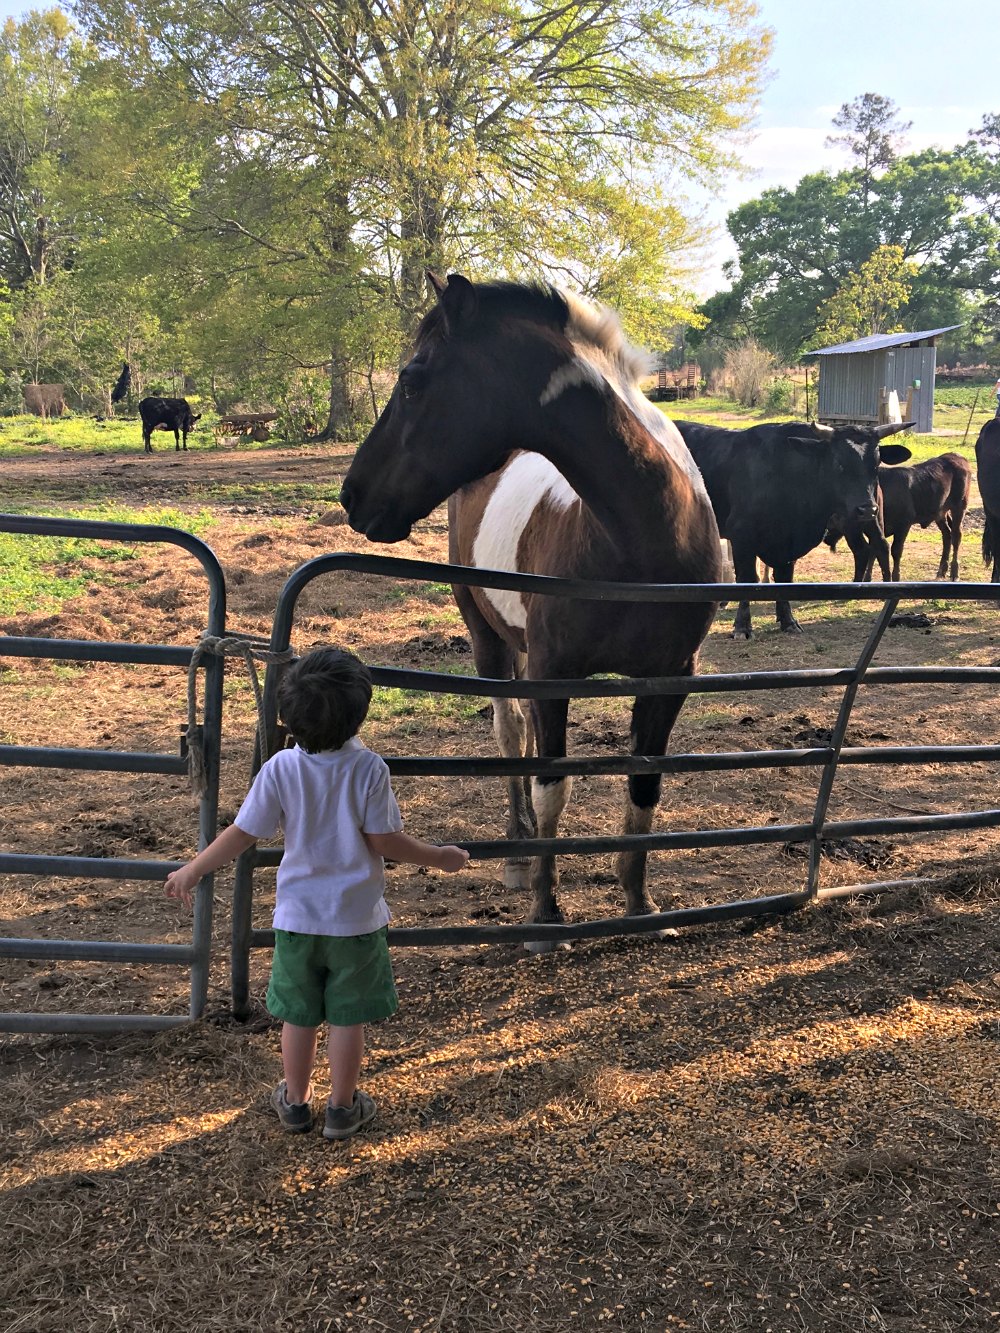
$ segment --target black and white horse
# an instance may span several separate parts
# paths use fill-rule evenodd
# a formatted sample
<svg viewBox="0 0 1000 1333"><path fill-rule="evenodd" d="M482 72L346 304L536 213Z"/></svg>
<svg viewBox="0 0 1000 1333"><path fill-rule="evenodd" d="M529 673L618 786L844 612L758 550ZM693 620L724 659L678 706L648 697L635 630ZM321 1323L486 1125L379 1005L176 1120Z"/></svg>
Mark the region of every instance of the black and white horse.
<svg viewBox="0 0 1000 1333"><path fill-rule="evenodd" d="M420 324L412 358L401 371L391 399L352 463L340 496L354 528L376 542L405 539L414 524L450 495L450 555L460 564L577 579L672 583L720 583L724 569L718 529L701 476L676 428L635 387L644 360L624 339L616 315L552 288L500 283L474 284L455 274L445 283L432 278L438 301ZM486 678L579 678L606 672L636 676L691 675L717 607L711 599L689 604L612 604L456 586L455 597L471 634L476 668ZM568 700L532 700L530 729L518 702L494 700L494 732L503 755L529 754L532 730L540 757L565 756ZM510 780L510 836L555 837L572 779L533 778L530 804L521 781ZM684 696L636 698L632 711L631 748L636 755L663 755ZM554 855L530 861L531 922L561 922ZM649 832L660 792L660 775L629 776L624 829L629 835ZM617 867L629 915L657 911L646 889L646 852L622 852ZM510 861L507 874L523 884L527 865Z"/></svg>

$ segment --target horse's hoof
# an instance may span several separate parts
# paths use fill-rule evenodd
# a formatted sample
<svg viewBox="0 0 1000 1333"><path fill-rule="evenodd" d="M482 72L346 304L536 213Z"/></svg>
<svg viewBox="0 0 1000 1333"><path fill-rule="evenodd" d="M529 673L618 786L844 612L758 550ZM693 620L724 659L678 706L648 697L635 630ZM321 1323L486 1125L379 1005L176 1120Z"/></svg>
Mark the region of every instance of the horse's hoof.
<svg viewBox="0 0 1000 1333"><path fill-rule="evenodd" d="M569 941L542 940L525 941L524 947L527 952L533 955L549 954L558 951L570 951L571 945Z"/></svg>
<svg viewBox="0 0 1000 1333"><path fill-rule="evenodd" d="M528 862L514 862L505 864L503 875L504 886L510 889L525 890L529 888L530 866Z"/></svg>
<svg viewBox="0 0 1000 1333"><path fill-rule="evenodd" d="M795 634L802 634L803 632L801 625L796 622L792 622L781 626L782 633Z"/></svg>
<svg viewBox="0 0 1000 1333"><path fill-rule="evenodd" d="M749 641L752 637L752 630L748 629L747 630L734 628L730 637L735 640L742 639Z"/></svg>

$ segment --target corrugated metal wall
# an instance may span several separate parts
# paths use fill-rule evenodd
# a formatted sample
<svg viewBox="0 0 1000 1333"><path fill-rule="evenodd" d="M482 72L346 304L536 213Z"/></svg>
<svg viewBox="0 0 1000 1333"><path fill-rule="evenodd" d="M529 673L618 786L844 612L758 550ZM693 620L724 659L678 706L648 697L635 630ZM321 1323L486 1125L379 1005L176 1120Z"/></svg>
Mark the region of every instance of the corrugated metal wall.
<svg viewBox="0 0 1000 1333"><path fill-rule="evenodd" d="M882 388L895 389L903 406L909 388L914 380L920 380L920 389L913 393L913 415L918 433L930 433L933 426L933 396L936 365L936 349L933 345L883 349L876 352L837 354L821 357L818 399L818 416L821 421L833 423L851 421L861 423L877 421Z"/></svg>
<svg viewBox="0 0 1000 1333"><path fill-rule="evenodd" d="M902 406L910 386L914 380L920 380L920 388L914 391L912 410L912 415L917 424L915 428L918 433L930 433L933 426L933 396L936 365L936 348L932 346L918 346L892 349L886 354L885 383L887 388L896 390Z"/></svg>
<svg viewBox="0 0 1000 1333"><path fill-rule="evenodd" d="M878 389L882 386L876 383L876 359L881 354L853 353L820 357L820 372L818 402L820 420L834 422L847 420L857 422L876 421L878 410Z"/></svg>

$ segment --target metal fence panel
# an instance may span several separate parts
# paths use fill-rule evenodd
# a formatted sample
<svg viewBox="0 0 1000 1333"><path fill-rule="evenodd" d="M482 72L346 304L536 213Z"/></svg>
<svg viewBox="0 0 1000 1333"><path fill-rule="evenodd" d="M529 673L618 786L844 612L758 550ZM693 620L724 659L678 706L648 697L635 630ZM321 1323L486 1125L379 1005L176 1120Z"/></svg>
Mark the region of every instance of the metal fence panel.
<svg viewBox="0 0 1000 1333"><path fill-rule="evenodd" d="M1000 827L1000 810L992 809L937 815L829 822L826 814L839 765L996 762L1000 745L843 747L847 728L860 685L994 683L1000 680L1000 667L871 667L872 659L900 600L939 598L942 585L931 581L888 584L648 585L582 582L365 554L343 553L318 557L293 571L279 597L269 649L277 654L289 649L296 604L304 588L317 577L348 571L425 582L444 582L583 599L654 603L714 600L867 601L883 603L855 664L846 668L713 674L688 677L599 680L499 680L384 667L370 668L376 684L437 693L519 698L610 697L663 693L698 694L840 686L844 691L829 745L805 750L740 752L646 757L543 759L385 757L394 775L454 775L732 771L791 766L821 769L812 821L803 824L607 837L477 841L463 844L477 860L538 853L595 854L631 847L652 850L707 848L800 841L809 845L807 881L801 890L780 895L660 913L651 916L553 925L485 926L390 929L390 941L395 947L507 941L565 940L637 933L794 909L817 899L899 886L908 880L824 890L819 885L820 853L823 838ZM237 864L233 909L232 971L234 1012L244 1015L249 1003L249 957L252 947L273 947L273 932L252 929L253 868L279 864L282 848L245 852ZM276 740L276 692L283 666L268 667L263 702L265 745L270 754ZM948 586L949 600L995 600L1000 598L1000 585L953 583Z"/></svg>
<svg viewBox="0 0 1000 1333"><path fill-rule="evenodd" d="M131 944L104 941L0 939L0 956L45 959L81 959L172 964L190 968L190 1015L0 1013L0 1032L112 1032L161 1029L202 1015L207 997L213 913L213 877L206 876L196 891L191 945ZM190 533L164 526L2 514L0 531L33 536L77 537L111 541L170 544L189 552L201 565L208 584L207 633L218 637L225 634L226 592L222 569L211 548ZM82 660L189 667L195 650L184 646L4 636L0 640L0 656L56 660ZM0 765L116 772L181 774L187 771L187 762L181 755L0 745ZM161 880L181 862L0 853L0 873L123 879ZM199 848L214 839L217 824L224 658L210 656L205 663L203 731L206 791L199 804Z"/></svg>

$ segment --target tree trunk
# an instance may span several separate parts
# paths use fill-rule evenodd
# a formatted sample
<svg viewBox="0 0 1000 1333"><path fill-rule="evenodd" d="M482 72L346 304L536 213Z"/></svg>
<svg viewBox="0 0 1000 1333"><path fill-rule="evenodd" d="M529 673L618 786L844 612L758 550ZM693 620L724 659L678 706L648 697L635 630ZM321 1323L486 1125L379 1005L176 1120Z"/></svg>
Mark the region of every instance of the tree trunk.
<svg viewBox="0 0 1000 1333"><path fill-rule="evenodd" d="M349 441L357 439L363 428L355 410L350 389L350 364L335 348L330 361L330 383L328 420L322 431L313 438L317 440Z"/></svg>

